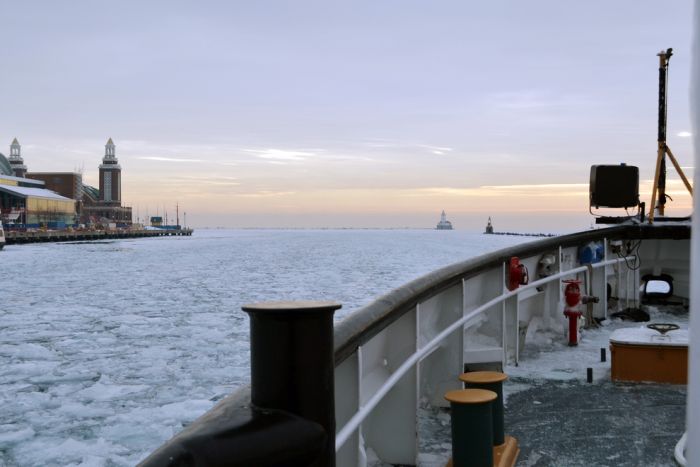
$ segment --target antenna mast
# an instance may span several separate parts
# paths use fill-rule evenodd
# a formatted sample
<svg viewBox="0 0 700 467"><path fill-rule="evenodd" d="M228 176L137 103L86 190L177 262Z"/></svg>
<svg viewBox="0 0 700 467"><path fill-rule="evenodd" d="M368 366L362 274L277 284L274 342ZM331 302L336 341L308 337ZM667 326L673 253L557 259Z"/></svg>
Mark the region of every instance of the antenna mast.
<svg viewBox="0 0 700 467"><path fill-rule="evenodd" d="M670 59L673 54L673 49L669 47L666 51L662 51L657 54L659 58L659 85L658 108L658 117L657 158L652 196L649 215L649 224L653 223L655 212L660 216L664 216L666 198L670 198L666 193L666 165L665 156L668 155L671 161L691 195L693 194L692 188L676 159L672 153L666 142L667 126L667 88L668 68Z"/></svg>

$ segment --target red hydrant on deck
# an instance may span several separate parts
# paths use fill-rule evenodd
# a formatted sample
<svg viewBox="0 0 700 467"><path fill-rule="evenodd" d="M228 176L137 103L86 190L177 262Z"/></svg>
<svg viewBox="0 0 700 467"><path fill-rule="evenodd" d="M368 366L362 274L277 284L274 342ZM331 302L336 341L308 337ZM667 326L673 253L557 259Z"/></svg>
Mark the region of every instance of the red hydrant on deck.
<svg viewBox="0 0 700 467"><path fill-rule="evenodd" d="M582 316L582 312L579 309L579 305L581 298L581 294L579 286L581 281L573 279L562 281L567 284L564 292L566 304L563 314L569 319L568 336L568 346L578 346L578 319Z"/></svg>
<svg viewBox="0 0 700 467"><path fill-rule="evenodd" d="M509 261L507 280L507 288L511 291L517 289L521 285L526 285L529 281L529 276L527 267L519 261L519 257L511 257Z"/></svg>

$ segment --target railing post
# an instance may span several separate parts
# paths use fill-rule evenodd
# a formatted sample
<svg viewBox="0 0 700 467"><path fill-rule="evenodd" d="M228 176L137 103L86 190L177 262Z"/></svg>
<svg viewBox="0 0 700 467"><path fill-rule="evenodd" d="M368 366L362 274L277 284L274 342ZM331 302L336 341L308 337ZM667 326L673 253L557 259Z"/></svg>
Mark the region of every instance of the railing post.
<svg viewBox="0 0 700 467"><path fill-rule="evenodd" d="M320 424L327 434L326 446L321 457L312 465L320 467L335 467L335 424L334 379L333 314L342 305L332 302L298 301L268 302L244 305L242 309L250 315L251 375L251 402L258 407L284 410Z"/></svg>

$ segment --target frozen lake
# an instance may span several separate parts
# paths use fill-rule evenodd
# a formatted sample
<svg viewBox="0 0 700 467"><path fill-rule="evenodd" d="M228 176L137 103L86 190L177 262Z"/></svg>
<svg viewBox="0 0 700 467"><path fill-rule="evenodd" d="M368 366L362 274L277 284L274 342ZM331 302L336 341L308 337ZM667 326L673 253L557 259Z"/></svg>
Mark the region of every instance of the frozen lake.
<svg viewBox="0 0 700 467"><path fill-rule="evenodd" d="M0 466L35 465L128 466L136 463L235 388L249 382L248 319L240 306L250 302L287 299L335 300L344 305L335 316L338 320L393 288L440 267L510 245L532 240L527 237L489 236L461 231L399 230L199 230L194 236L128 240L98 243L7 246L0 254L0 269L3 279L0 303Z"/></svg>

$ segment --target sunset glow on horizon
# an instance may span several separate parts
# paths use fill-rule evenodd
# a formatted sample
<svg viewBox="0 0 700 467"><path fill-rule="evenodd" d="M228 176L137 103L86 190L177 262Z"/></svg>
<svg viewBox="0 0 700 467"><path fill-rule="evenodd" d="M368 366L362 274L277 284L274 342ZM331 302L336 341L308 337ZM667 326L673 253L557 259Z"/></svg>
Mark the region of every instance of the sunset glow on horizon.
<svg viewBox="0 0 700 467"><path fill-rule="evenodd" d="M688 103L692 1L684 0L660 8L653 2L625 2L572 5L543 1L469 5L458 2L358 2L351 7L310 1L266 4L212 2L208 10L185 4L125 2L106 14L90 1L59 5L46 1L39 16L32 6L16 3L2 8L13 19L0 33L4 44L0 59L13 66L6 79L0 128L0 152L7 155L12 138L18 137L29 171L81 171L86 183L95 186L106 139L112 136L122 172L122 199L140 218L165 212L174 217L176 204L192 227L326 227L433 228L443 208L457 229L482 229L489 215L502 229L559 230L587 228L594 220L588 212L588 179L591 165L624 163L640 167L640 196L649 205L656 152L658 50L675 47L670 66L668 144L690 178L692 174L692 143ZM689 215L690 198L669 162L668 215Z"/></svg>

